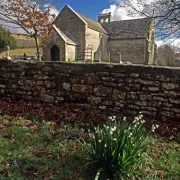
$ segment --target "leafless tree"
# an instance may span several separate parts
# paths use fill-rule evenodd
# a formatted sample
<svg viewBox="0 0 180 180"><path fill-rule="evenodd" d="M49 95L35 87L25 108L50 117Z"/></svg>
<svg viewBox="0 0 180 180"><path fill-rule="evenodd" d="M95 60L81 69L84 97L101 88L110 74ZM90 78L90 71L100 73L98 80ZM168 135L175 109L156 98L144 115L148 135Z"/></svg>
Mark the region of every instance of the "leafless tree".
<svg viewBox="0 0 180 180"><path fill-rule="evenodd" d="M52 7L48 0L1 0L0 9L0 19L10 25L16 25L16 28L19 27L23 29L26 33L35 39L36 46L37 52L37 58L40 62L40 46L39 39L40 37L42 41L49 37L50 33L52 29L52 23L55 17L55 15L50 13L51 7Z"/></svg>
<svg viewBox="0 0 180 180"><path fill-rule="evenodd" d="M126 7L127 10L129 15L134 16L152 17L153 13L156 22L157 30L157 36L161 39L169 38L170 39L176 38L180 38L180 0L120 0L122 1L116 0L116 2L120 2L120 5Z"/></svg>
<svg viewBox="0 0 180 180"><path fill-rule="evenodd" d="M166 66L170 66L172 65L176 55L175 49L176 48L170 45L166 44L162 46L160 46L157 50L157 61L158 65Z"/></svg>

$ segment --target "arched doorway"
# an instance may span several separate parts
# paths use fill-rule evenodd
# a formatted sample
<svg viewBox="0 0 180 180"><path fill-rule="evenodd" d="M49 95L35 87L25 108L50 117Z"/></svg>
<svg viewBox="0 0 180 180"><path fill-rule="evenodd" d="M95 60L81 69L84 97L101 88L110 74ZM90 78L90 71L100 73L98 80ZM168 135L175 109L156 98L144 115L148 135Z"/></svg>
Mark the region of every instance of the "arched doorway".
<svg viewBox="0 0 180 180"><path fill-rule="evenodd" d="M51 49L51 61L60 61L60 52L59 48L55 45L53 45Z"/></svg>

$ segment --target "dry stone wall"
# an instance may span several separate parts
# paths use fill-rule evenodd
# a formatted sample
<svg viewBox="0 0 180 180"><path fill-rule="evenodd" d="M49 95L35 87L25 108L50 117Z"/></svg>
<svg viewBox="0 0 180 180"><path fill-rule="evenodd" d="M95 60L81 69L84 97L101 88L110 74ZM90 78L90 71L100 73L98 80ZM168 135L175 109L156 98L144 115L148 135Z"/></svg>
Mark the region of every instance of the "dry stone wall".
<svg viewBox="0 0 180 180"><path fill-rule="evenodd" d="M85 108L103 111L123 114L124 116L135 115L140 111L149 118L166 121L167 119L180 120L180 68L169 68L146 66L134 65L88 64L74 64L59 62L22 62L0 61L0 90L1 96L13 99L38 102L55 103L74 103L82 105Z"/></svg>

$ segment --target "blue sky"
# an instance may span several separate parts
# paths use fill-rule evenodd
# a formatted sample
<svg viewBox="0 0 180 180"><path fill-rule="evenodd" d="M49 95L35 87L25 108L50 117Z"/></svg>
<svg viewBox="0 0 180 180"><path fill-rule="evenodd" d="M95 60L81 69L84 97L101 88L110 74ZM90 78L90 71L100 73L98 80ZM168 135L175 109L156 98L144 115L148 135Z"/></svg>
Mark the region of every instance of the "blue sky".
<svg viewBox="0 0 180 180"><path fill-rule="evenodd" d="M78 12L87 16L95 20L97 20L97 15L105 9L109 8L110 4L111 4L109 0L59 0L61 1L57 1L56 6L57 9L60 10L67 4L71 6L72 8Z"/></svg>

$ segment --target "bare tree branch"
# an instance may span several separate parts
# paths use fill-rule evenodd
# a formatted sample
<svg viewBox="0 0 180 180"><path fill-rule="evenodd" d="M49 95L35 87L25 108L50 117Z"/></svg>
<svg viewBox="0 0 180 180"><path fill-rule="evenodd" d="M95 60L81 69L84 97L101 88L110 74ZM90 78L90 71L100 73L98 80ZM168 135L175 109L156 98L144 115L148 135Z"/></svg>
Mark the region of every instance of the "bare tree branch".
<svg viewBox="0 0 180 180"><path fill-rule="evenodd" d="M50 32L53 28L52 24L55 17L55 15L50 13L52 6L49 2L48 0L18 0L14 1L10 0L2 0L1 4L0 5L0 20L2 20L8 24L13 24L17 26L17 27L21 27L26 33L35 39L38 58L39 61L40 59L40 55L39 40L37 39L41 38L41 40L44 40L49 37Z"/></svg>
<svg viewBox="0 0 180 180"><path fill-rule="evenodd" d="M157 35L161 38L180 38L180 0L122 0L120 1L120 5L126 8L128 12L129 15L134 16L139 16L151 18L154 16L157 29L161 29L160 30Z"/></svg>

